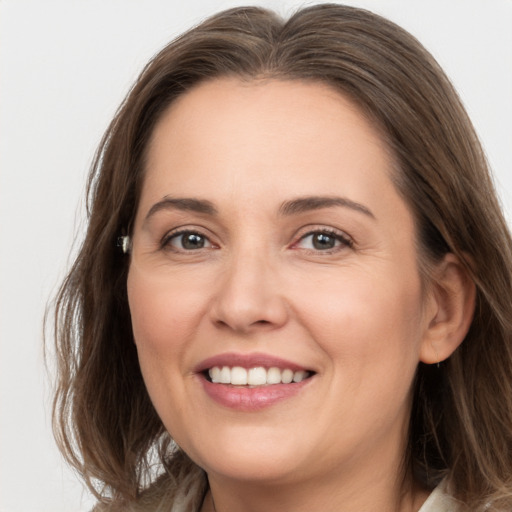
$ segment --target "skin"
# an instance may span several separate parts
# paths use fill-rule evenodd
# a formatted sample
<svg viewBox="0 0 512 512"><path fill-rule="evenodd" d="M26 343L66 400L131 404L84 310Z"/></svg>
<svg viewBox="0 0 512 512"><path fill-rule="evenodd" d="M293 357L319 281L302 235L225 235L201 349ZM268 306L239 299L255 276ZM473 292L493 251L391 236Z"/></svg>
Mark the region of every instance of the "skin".
<svg viewBox="0 0 512 512"><path fill-rule="evenodd" d="M217 512L282 510L287 511L418 511L427 495L403 469L413 377L419 361L432 362L448 357L460 342L469 324L471 289L453 257L439 267L438 285L425 287L419 275L413 216L391 181L393 161L378 132L350 101L323 84L268 80L246 83L233 79L220 79L200 85L179 98L158 122L149 145L146 174L134 228L128 294L140 364L151 399L170 434L195 462L206 470ZM258 411L243 412L219 405L206 394L194 369L203 359L227 352L247 354L258 352L290 360L316 373L295 396ZM307 196L341 197L362 206L337 205L282 214L283 203ZM165 197L207 200L215 207L217 214L166 207L147 215ZM201 234L202 249L184 249L180 236L167 236L179 227ZM313 245L311 233L327 231L334 248L320 250ZM203 511L213 510L210 494L203 505Z"/></svg>

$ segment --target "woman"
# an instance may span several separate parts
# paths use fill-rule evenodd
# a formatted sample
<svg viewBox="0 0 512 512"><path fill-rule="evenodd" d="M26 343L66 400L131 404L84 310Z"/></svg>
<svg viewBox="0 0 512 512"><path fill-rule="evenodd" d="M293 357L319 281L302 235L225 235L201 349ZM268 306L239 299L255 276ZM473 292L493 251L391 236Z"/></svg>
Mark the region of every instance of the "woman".
<svg viewBox="0 0 512 512"><path fill-rule="evenodd" d="M510 510L512 502L511 242L476 135L453 88L434 60L410 34L368 11L335 5L321 5L301 10L285 22L266 9L236 8L211 18L165 47L146 67L104 136L89 182L90 223L82 249L58 296L56 319L60 374L55 409L58 440L66 457L79 470L99 500L98 510L232 511L237 510L380 510L385 511Z"/></svg>

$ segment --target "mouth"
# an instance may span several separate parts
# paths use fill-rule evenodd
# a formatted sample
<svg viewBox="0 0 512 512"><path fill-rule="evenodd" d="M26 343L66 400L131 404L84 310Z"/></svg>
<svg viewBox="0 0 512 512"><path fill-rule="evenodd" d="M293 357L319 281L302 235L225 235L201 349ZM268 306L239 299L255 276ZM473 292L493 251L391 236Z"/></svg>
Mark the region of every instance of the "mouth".
<svg viewBox="0 0 512 512"><path fill-rule="evenodd" d="M257 353L246 354L236 353L225 353L208 358L196 366L195 373L200 379L203 389L208 397L220 405L236 411L245 412L256 412L262 409L276 405L282 401L290 399L295 396L303 396L304 390L310 386L316 371L291 361L267 354Z"/></svg>
<svg viewBox="0 0 512 512"><path fill-rule="evenodd" d="M294 370L290 368L281 368L274 366L268 368L263 366L258 366L247 368L240 366L214 366L203 371L202 373L205 379L211 383L252 388L254 387L273 386L284 384L297 384L311 377L315 373L308 370Z"/></svg>

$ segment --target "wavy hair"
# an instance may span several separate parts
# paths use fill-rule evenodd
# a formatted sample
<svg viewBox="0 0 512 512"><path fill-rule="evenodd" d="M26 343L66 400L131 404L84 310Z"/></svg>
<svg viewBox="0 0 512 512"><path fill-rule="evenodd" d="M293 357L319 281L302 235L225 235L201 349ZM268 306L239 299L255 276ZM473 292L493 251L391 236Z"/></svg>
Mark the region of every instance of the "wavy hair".
<svg viewBox="0 0 512 512"><path fill-rule="evenodd" d="M199 83L227 75L248 81L261 78L323 82L352 100L380 131L397 162L395 183L416 218L420 270L428 279L430 266L449 252L456 254L477 286L477 306L472 325L462 345L438 368L420 363L416 374L407 456L409 466L424 485L433 486L446 475L453 494L472 511L512 509L512 244L478 138L455 90L434 59L413 36L391 22L368 11L326 3L300 10L285 21L269 10L252 7L232 9L213 16L170 43L149 62L120 107L102 139L89 176L87 194L88 229L78 255L55 300L54 322L58 372L54 411L54 428L60 449L101 502L113 508L145 503L143 510L159 510L157 503L172 497L199 469L174 445L152 405L141 376L131 326L126 287L129 259L115 246L119 234L130 234L144 178L145 152L154 127L171 102Z"/></svg>

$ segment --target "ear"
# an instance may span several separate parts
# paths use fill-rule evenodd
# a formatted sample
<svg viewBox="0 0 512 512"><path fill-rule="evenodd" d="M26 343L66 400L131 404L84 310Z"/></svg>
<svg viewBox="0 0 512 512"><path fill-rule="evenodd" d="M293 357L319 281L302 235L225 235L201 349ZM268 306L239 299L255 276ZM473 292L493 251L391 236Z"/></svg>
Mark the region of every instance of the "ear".
<svg viewBox="0 0 512 512"><path fill-rule="evenodd" d="M438 363L448 358L463 341L470 327L474 315L476 291L475 285L465 268L454 254L448 253L438 265L430 286L428 301L429 305L427 313L427 328L420 349L420 360L425 363L430 364Z"/></svg>

